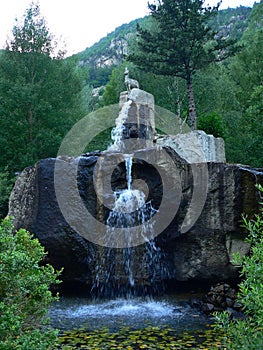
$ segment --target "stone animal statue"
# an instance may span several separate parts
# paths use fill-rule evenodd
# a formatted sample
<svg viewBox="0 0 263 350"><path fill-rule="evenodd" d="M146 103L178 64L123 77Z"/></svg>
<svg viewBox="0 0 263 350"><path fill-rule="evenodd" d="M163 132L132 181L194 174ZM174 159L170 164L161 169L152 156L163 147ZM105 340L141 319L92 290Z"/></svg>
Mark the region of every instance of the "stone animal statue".
<svg viewBox="0 0 263 350"><path fill-rule="evenodd" d="M125 84L127 88L128 93L129 92L134 88L138 88L139 90L139 84L137 80L129 78L129 71L127 67L126 66L124 74L125 76Z"/></svg>

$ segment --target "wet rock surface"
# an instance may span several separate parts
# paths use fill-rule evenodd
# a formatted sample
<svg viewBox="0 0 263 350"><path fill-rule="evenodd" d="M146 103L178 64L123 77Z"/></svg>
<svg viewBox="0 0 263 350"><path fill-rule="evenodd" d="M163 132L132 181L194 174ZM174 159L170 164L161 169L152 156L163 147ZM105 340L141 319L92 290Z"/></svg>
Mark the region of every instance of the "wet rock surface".
<svg viewBox="0 0 263 350"><path fill-rule="evenodd" d="M263 174L259 170L232 164L217 163L197 164L188 164L171 149L167 150L168 157L164 160L160 155L161 150L151 148L135 152L132 171L134 181L142 180L143 188L148 199L165 214L172 214L170 223L163 220L162 224L164 228L155 238L157 247L161 248L165 261L166 275L154 274L160 283L168 280L181 281L204 280L214 282L238 277L238 268L232 264L232 257L235 252L248 253L250 247L243 242L246 233L242 227L241 218L242 212L252 216L258 209L258 194L255 183L263 183ZM101 153L94 153L75 159L71 158L47 159L38 162L35 167L25 169L18 179L10 199L9 215L13 216L16 230L21 227L28 229L37 236L48 252L47 260L57 268L64 267L63 280L71 283L80 282L91 286L99 250L97 244L92 241L97 236L96 221L104 223L109 212L99 201L94 185L94 171ZM103 168L101 179L111 174L111 185L113 189L126 187L123 157L112 172L112 166ZM71 222L65 219L58 202L54 185L54 168L56 162L60 172L59 188L65 193L65 198ZM79 199L90 215L97 220L93 222L86 217L83 227L88 232L85 237L75 228L84 220L82 211L77 207ZM190 207L194 194L199 198L200 193L194 193L195 186L205 190L204 202L198 207L191 211ZM77 175L77 191L71 183L72 175L78 162ZM212 296L206 307L213 309L217 307ZM222 301L232 308L232 299L230 295ZM138 283L147 284L138 269ZM203 172L207 172L206 182L202 184ZM190 226L186 225L195 215L195 219ZM113 152L105 157L117 157ZM168 181L164 190L164 179ZM162 200L166 205L161 208ZM138 247L138 253L144 249ZM193 176L196 171L199 177ZM220 292L217 296L219 302Z"/></svg>

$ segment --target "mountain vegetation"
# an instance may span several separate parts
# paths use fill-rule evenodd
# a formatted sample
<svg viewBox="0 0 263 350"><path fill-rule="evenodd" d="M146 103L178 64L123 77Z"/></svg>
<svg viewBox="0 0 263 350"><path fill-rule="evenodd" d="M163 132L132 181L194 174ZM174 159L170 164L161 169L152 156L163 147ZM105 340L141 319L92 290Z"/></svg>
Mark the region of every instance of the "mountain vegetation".
<svg viewBox="0 0 263 350"><path fill-rule="evenodd" d="M138 25L144 28L149 26L150 18L147 16L122 25L93 45L85 50L70 57L68 59L76 62L79 66L84 67L87 72L88 70L88 82L95 88L106 84L113 69L122 63L127 54L128 48L131 44L133 33L135 33ZM221 37L224 37L234 39L240 39L248 24L248 18L251 8L242 6L234 9L231 8L223 10L219 10L216 16L208 22L214 31L219 31Z"/></svg>
<svg viewBox="0 0 263 350"><path fill-rule="evenodd" d="M69 61L74 61L79 66L85 68L86 82L90 84L95 88L107 84L113 68L119 65L123 60L126 54L127 54L128 42L132 35L136 30L137 23L143 22L145 19L138 19L126 24L124 24L119 27L113 32L109 34L91 47L83 51L68 58Z"/></svg>

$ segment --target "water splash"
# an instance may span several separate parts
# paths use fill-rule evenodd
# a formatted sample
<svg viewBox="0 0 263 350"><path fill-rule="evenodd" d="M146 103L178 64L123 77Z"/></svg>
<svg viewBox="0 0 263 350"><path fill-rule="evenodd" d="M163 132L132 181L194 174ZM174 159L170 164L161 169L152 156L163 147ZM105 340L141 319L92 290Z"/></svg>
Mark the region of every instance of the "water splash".
<svg viewBox="0 0 263 350"><path fill-rule="evenodd" d="M158 299L154 300L150 298L131 298L133 299L119 298L110 300L96 301L85 298L67 298L63 297L59 303L54 303L48 315L51 319L52 326L63 330L72 329L81 327L91 330L106 327L113 331L117 331L122 327L130 327L133 329L143 329L147 326L169 326L178 330L195 329L199 328L202 323L204 325L208 323L207 317L200 315L187 304L178 303L177 299L173 297L160 300Z"/></svg>

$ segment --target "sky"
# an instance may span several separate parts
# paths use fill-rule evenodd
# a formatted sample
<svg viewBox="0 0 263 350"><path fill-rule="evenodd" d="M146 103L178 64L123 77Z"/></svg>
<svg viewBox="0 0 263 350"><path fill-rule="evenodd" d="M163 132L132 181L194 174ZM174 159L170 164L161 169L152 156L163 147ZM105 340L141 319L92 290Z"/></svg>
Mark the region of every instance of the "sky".
<svg viewBox="0 0 263 350"><path fill-rule="evenodd" d="M50 32L60 39L65 41L68 55L82 51L91 46L119 26L132 20L143 17L149 13L147 6L148 0L38 0L41 12L45 18ZM12 29L15 22L15 18L21 18L33 0L0 0L0 48L4 48L6 40ZM253 7L254 0L223 0L220 8L236 7L241 5ZM214 6L217 2L217 0L207 0L208 4Z"/></svg>

